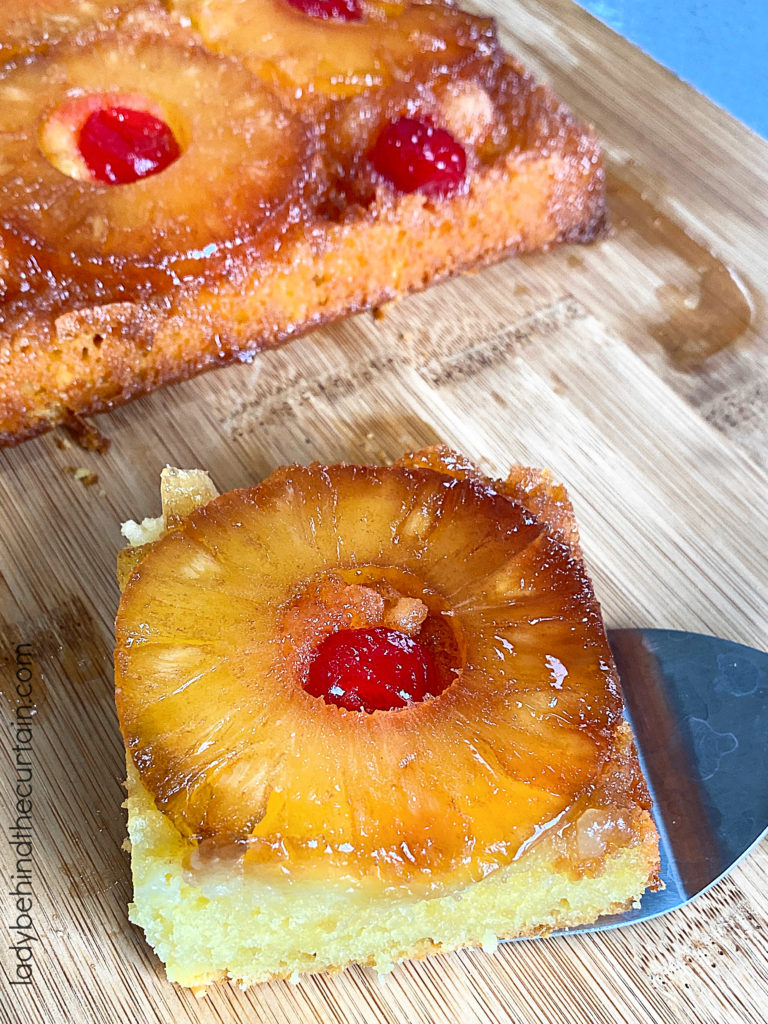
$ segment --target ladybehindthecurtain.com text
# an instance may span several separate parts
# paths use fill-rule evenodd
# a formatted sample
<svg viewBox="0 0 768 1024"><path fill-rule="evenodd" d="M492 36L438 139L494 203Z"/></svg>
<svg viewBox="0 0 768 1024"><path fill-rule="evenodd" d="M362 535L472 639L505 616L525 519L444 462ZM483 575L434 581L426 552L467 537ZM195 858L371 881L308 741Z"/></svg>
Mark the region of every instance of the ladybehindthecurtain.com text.
<svg viewBox="0 0 768 1024"><path fill-rule="evenodd" d="M9 968L10 985L33 985L35 966L35 951L39 938L34 918L35 903L34 890L34 818L33 773L34 717L36 708L34 700L34 660L31 645L22 643L15 647L15 717L10 724L14 734L11 747L12 757L12 801L9 825L6 829L10 851L10 919L6 923L13 942L8 948L12 955Z"/></svg>

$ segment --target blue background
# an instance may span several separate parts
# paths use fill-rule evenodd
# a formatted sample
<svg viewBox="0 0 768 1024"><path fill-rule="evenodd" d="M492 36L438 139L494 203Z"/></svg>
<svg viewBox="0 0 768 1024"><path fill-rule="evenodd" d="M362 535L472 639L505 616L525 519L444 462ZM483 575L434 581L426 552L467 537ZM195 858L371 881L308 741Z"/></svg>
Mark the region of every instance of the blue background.
<svg viewBox="0 0 768 1024"><path fill-rule="evenodd" d="M768 138L768 0L578 0L584 7L764 137Z"/></svg>

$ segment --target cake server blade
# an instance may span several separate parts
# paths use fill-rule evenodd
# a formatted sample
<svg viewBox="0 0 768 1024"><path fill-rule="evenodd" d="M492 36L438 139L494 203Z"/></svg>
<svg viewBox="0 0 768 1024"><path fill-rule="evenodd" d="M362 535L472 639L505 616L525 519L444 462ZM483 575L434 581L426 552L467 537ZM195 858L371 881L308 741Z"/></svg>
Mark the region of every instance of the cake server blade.
<svg viewBox="0 0 768 1024"><path fill-rule="evenodd" d="M600 931L659 916L682 906L711 887L768 834L768 654L717 637L660 629L618 629L607 633L624 691L625 713L634 730L640 760L654 800L654 814L660 836L662 891L643 895L640 907L569 931Z"/></svg>

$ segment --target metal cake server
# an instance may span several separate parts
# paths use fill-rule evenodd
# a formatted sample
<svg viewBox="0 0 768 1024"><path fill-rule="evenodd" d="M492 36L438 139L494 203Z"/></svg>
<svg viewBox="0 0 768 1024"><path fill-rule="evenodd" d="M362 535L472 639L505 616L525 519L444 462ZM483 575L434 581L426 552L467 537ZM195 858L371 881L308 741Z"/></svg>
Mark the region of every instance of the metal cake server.
<svg viewBox="0 0 768 1024"><path fill-rule="evenodd" d="M733 642L698 634L658 629L618 629L608 633L623 689L627 716L635 733L639 755L654 801L654 813L661 841L661 873L666 889L643 895L640 907L570 931L600 931L659 916L677 908L704 892L735 866L768 832L768 654Z"/></svg>

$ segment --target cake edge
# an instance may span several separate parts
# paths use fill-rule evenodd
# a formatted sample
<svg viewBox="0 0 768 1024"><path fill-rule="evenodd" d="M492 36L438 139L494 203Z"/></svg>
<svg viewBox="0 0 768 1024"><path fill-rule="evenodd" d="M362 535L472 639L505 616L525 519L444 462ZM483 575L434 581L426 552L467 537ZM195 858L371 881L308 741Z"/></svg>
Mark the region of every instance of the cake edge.
<svg viewBox="0 0 768 1024"><path fill-rule="evenodd" d="M598 917L627 910L637 904L659 862L656 833L650 814L644 812L642 833L606 860L602 872L576 880L557 867L558 859L551 843L541 840L528 849L518 860L458 892L425 899L410 899L397 906L364 894L350 896L347 885L323 885L322 891L294 882L276 896L273 888L237 882L227 894L203 874L198 886L184 867L183 841L158 809L129 760L126 781L134 897L128 913L132 923L142 928L149 944L164 964L168 980L202 993L207 986L229 980L244 988L272 980L296 980L302 974L338 972L356 963L386 975L398 962L473 947L492 953L500 942L515 938L544 937L557 930L593 923ZM269 951L261 957L254 950L254 931ZM344 901L343 922L336 910L336 891ZM204 894L208 883L218 894L208 903ZM274 945L282 953L282 965L275 969ZM540 902L530 895L543 892Z"/></svg>

